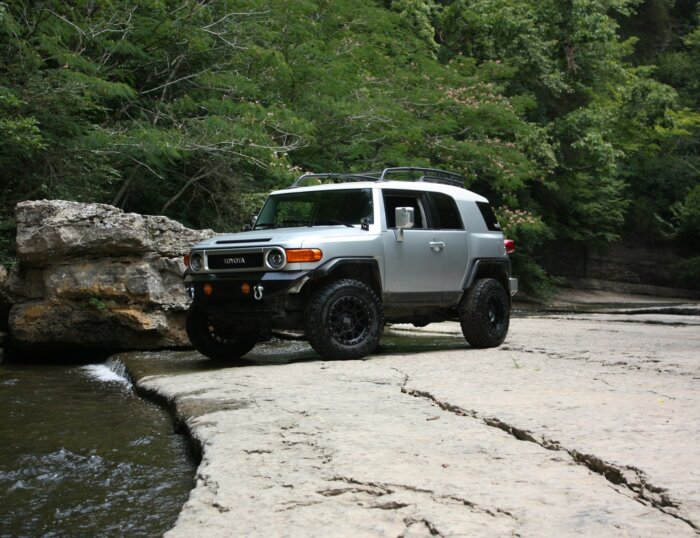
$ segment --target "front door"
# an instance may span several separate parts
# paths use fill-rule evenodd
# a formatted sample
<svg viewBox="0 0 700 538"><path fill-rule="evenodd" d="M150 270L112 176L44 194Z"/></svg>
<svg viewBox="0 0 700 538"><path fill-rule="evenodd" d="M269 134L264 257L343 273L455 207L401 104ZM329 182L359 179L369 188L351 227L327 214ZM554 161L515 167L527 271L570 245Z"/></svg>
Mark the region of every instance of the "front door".
<svg viewBox="0 0 700 538"><path fill-rule="evenodd" d="M418 303L425 302L434 303L440 301L444 285L443 278L446 258L442 230L432 229L427 200L423 192L384 189L383 196L386 228L384 232L384 263L385 289L388 295L388 300L394 303ZM410 207L414 209L415 223L413 228L404 230L402 242L397 240L394 217L394 212L397 207Z"/></svg>

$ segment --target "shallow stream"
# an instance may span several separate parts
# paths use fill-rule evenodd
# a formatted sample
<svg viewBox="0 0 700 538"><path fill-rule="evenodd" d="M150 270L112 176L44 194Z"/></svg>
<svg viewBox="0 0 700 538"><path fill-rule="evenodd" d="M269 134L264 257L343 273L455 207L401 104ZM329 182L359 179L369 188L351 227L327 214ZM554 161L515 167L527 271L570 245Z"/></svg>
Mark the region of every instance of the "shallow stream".
<svg viewBox="0 0 700 538"><path fill-rule="evenodd" d="M174 432L172 419L162 408L135 395L125 376L119 373L118 363L82 366L0 364L0 499L0 536L159 536L172 526L194 483L195 466L189 454L186 438Z"/></svg>

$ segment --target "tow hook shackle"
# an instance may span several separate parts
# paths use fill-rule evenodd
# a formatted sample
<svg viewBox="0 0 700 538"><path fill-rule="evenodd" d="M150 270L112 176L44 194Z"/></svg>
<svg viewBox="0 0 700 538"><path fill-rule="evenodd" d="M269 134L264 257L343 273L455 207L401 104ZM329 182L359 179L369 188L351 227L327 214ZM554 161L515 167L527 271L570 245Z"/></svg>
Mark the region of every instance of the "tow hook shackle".
<svg viewBox="0 0 700 538"><path fill-rule="evenodd" d="M253 289L254 291L254 296L255 300L259 301L262 300L263 296L264 288L262 285L255 285Z"/></svg>

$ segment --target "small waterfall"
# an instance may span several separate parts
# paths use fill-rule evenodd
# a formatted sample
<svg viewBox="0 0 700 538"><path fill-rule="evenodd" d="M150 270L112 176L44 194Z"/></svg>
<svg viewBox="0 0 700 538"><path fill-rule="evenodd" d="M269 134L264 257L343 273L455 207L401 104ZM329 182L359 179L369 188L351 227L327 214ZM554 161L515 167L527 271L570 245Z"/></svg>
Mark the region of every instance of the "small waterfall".
<svg viewBox="0 0 700 538"><path fill-rule="evenodd" d="M130 385L131 382L127 374L126 369L123 363L117 359L113 358L109 358L105 363L88 365L81 368L90 376L102 382L117 382L126 385Z"/></svg>

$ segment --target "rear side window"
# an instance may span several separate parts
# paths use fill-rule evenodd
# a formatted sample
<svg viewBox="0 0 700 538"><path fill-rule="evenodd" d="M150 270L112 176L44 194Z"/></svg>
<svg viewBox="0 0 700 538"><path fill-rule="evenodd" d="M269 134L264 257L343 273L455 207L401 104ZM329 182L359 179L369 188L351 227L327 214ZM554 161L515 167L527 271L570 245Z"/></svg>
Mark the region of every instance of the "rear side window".
<svg viewBox="0 0 700 538"><path fill-rule="evenodd" d="M460 230L464 229L460 214L454 199L448 195L441 193L430 193L430 196L434 205L438 220L439 220L438 227L442 229L447 229Z"/></svg>
<svg viewBox="0 0 700 538"><path fill-rule="evenodd" d="M476 202L479 209L483 217L487 227L491 231L502 231L501 227L493 210L490 205L486 202Z"/></svg>

